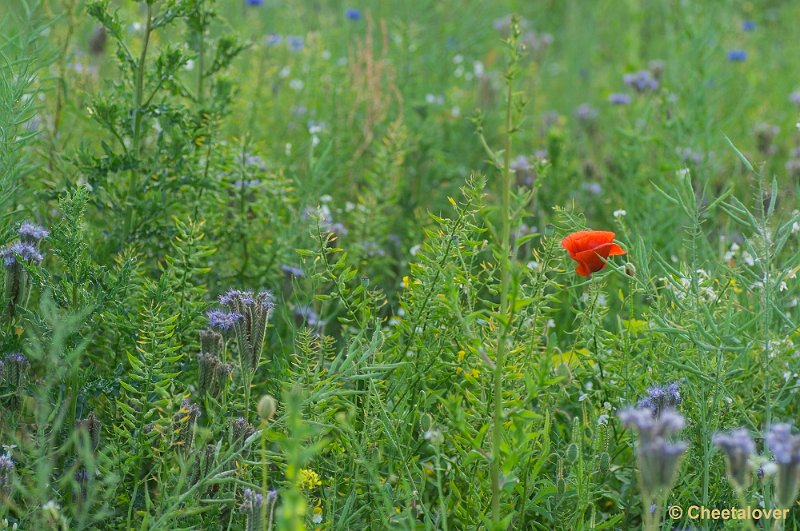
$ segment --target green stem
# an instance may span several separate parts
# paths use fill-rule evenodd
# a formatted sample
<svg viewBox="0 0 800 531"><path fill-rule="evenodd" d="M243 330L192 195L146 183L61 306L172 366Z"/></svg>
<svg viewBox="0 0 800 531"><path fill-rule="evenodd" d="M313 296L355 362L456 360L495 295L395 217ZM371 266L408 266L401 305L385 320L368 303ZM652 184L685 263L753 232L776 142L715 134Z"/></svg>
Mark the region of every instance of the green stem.
<svg viewBox="0 0 800 531"><path fill-rule="evenodd" d="M144 82L146 61L150 38L152 31L152 7L149 1L146 5L146 22L142 48L137 66L135 84L133 114L132 149L131 154L137 162L140 159L143 111L142 106L144 99ZM126 223L126 233L129 234L134 225L134 200L137 196L137 173L133 167L129 172L128 195L129 202Z"/></svg>
<svg viewBox="0 0 800 531"><path fill-rule="evenodd" d="M511 265L509 252L510 244L510 210L511 188L510 160L512 147L513 107L512 83L509 75L507 82L506 135L502 177L500 184L500 214L501 218L500 263L501 286L500 293L500 311L501 321L498 326L497 353L495 362L493 387L494 399L493 428L493 440L491 466L492 500L492 514L494 523L498 524L501 519L500 503L501 499L500 471L501 467L501 447L503 435L502 413L503 409L503 377L507 346L506 344L509 321L511 317L508 304L511 275L510 271Z"/></svg>

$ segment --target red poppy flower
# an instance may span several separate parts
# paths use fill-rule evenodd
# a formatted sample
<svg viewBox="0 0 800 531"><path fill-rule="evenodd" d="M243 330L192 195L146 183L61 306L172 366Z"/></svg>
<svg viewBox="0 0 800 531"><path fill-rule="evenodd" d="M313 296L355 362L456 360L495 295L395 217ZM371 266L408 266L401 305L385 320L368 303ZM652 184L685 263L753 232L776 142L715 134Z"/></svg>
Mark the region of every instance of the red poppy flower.
<svg viewBox="0 0 800 531"><path fill-rule="evenodd" d="M570 257L578 263L576 271L579 275L588 277L593 273L603 269L609 256L623 255L627 253L618 245L613 243L615 232L605 231L586 230L573 233L563 239L561 244L569 253Z"/></svg>

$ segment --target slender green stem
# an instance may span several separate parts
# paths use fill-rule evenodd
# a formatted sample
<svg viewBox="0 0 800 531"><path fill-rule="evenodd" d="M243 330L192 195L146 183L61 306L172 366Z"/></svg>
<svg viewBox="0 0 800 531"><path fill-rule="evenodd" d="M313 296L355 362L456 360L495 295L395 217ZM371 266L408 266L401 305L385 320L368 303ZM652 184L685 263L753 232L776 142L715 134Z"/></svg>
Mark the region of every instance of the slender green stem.
<svg viewBox="0 0 800 531"><path fill-rule="evenodd" d="M146 21L141 52L137 65L135 81L133 112L132 148L131 154L138 162L141 152L142 123L143 117L144 85L147 55L152 29L152 7L149 1L146 5ZM130 234L134 225L134 201L137 196L137 179L138 173L134 167L129 171L128 196L128 210L126 220L126 234Z"/></svg>
<svg viewBox="0 0 800 531"><path fill-rule="evenodd" d="M510 317L509 296L511 279L510 234L510 224L511 176L510 167L513 125L513 100L512 82L509 74L507 81L506 137L502 174L500 184L500 209L501 223L500 250L500 273L501 277L500 298L500 322L498 327L497 352L494 371L493 390L494 395L493 422L493 440L491 466L492 500L492 513L494 524L500 523L501 518L501 488L500 481L501 459L501 449L503 434L503 378L507 344L507 336Z"/></svg>

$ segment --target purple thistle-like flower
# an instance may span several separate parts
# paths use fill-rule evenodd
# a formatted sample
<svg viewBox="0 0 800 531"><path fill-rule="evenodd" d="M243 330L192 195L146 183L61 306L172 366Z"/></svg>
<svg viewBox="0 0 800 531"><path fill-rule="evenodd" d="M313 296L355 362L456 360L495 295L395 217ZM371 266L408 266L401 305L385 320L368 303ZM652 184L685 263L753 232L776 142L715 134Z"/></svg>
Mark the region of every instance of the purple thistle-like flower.
<svg viewBox="0 0 800 531"><path fill-rule="evenodd" d="M598 111L588 103L583 103L578 106L575 111L575 116L579 121L584 122L592 122L596 120L598 116Z"/></svg>
<svg viewBox="0 0 800 531"><path fill-rule="evenodd" d="M238 510L246 515L246 528L248 531L252 530L254 531L262 528L262 509L264 498L262 494L256 492L249 488L245 488L243 492L243 502Z"/></svg>
<svg viewBox="0 0 800 531"><path fill-rule="evenodd" d="M625 426L636 430L638 434L637 460L644 500L652 500L668 491L672 486L680 458L689 446L684 441L670 442L666 439L681 430L684 426L685 422L682 416L673 410L664 410L659 417L655 417L649 408L629 409L619 412L619 417Z"/></svg>
<svg viewBox="0 0 800 531"><path fill-rule="evenodd" d="M712 443L726 454L727 467L729 479L732 485L736 490L740 491L747 487L749 482L748 468L750 456L755 452L755 445L747 430L743 429L738 429L728 433L718 433L713 436Z"/></svg>
<svg viewBox="0 0 800 531"><path fill-rule="evenodd" d="M246 0L246 4L250 6L258 6L263 5L264 1L265 0Z"/></svg>
<svg viewBox="0 0 800 531"><path fill-rule="evenodd" d="M287 36L287 43L291 51L295 52L299 52L303 50L304 44L304 38L297 36Z"/></svg>
<svg viewBox="0 0 800 531"><path fill-rule="evenodd" d="M742 30L747 31L754 31L756 26L755 22L751 20L746 20L742 21Z"/></svg>
<svg viewBox="0 0 800 531"><path fill-rule="evenodd" d="M9 489L11 482L11 476L15 468L15 465L11 457L8 453L0 455L0 491L6 491Z"/></svg>
<svg viewBox="0 0 800 531"><path fill-rule="evenodd" d="M286 265L281 265L281 269L283 273L289 276L297 278L302 278L304 275L304 270L298 266Z"/></svg>
<svg viewBox="0 0 800 531"><path fill-rule="evenodd" d="M774 456L775 462L779 465L788 465L794 463L800 462L800 437L792 434L791 425L787 423L779 423L771 426L765 437L767 446Z"/></svg>
<svg viewBox="0 0 800 531"><path fill-rule="evenodd" d="M743 50L735 49L737 50L732 50L728 51L727 56L728 60L732 62L744 62L747 58L747 52Z"/></svg>
<svg viewBox="0 0 800 531"><path fill-rule="evenodd" d="M23 242L33 244L45 238L49 235L49 231L42 227L29 222L25 222L19 227L18 234Z"/></svg>
<svg viewBox="0 0 800 531"><path fill-rule="evenodd" d="M276 46L280 44L282 40L281 36L275 33L270 33L270 34L266 36L265 41L266 45L271 47Z"/></svg>
<svg viewBox="0 0 800 531"><path fill-rule="evenodd" d="M641 409L644 408L651 410L654 416L659 416L662 411L675 408L681 403L681 399L677 383L672 383L666 386L653 386L648 389L648 395L637 403L637 408Z"/></svg>
<svg viewBox="0 0 800 531"><path fill-rule="evenodd" d="M361 11L357 9L351 8L349 8L345 10L345 17L352 21L357 21L361 19Z"/></svg>
<svg viewBox="0 0 800 531"><path fill-rule="evenodd" d="M625 84L633 88L640 93L648 91L654 91L658 90L660 85L658 81L649 70L641 70L636 72L627 74L624 75L623 80Z"/></svg>
<svg viewBox="0 0 800 531"><path fill-rule="evenodd" d="M235 324L243 318L241 314L234 312L229 312L221 310L209 310L207 314L209 321L209 327L225 332L233 328Z"/></svg>
<svg viewBox="0 0 800 531"><path fill-rule="evenodd" d="M2 256L5 266L10 267L17 263L18 257L29 263L40 263L43 259L42 253L32 244L20 241L19 242L15 242L8 247L0 251L0 256Z"/></svg>
<svg viewBox="0 0 800 531"><path fill-rule="evenodd" d="M789 423L779 423L771 426L765 436L766 445L772 453L775 462L778 468L775 484L775 499L778 505L783 508L793 505L797 497L798 489L800 485L800 436L793 434Z"/></svg>
<svg viewBox="0 0 800 531"><path fill-rule="evenodd" d="M620 93L613 93L609 96L608 100L611 104L616 105L627 105L630 103L631 99L628 94Z"/></svg>

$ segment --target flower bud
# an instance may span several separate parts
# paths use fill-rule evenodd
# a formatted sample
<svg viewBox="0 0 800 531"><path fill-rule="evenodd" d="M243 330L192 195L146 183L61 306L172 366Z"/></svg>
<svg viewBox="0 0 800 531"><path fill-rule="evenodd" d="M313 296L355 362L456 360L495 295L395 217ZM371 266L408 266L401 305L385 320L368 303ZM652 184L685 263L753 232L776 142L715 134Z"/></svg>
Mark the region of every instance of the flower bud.
<svg viewBox="0 0 800 531"><path fill-rule="evenodd" d="M270 394L262 396L257 405L257 412L259 416L263 421L267 422L271 420L274 416L277 410L277 405L275 400Z"/></svg>

